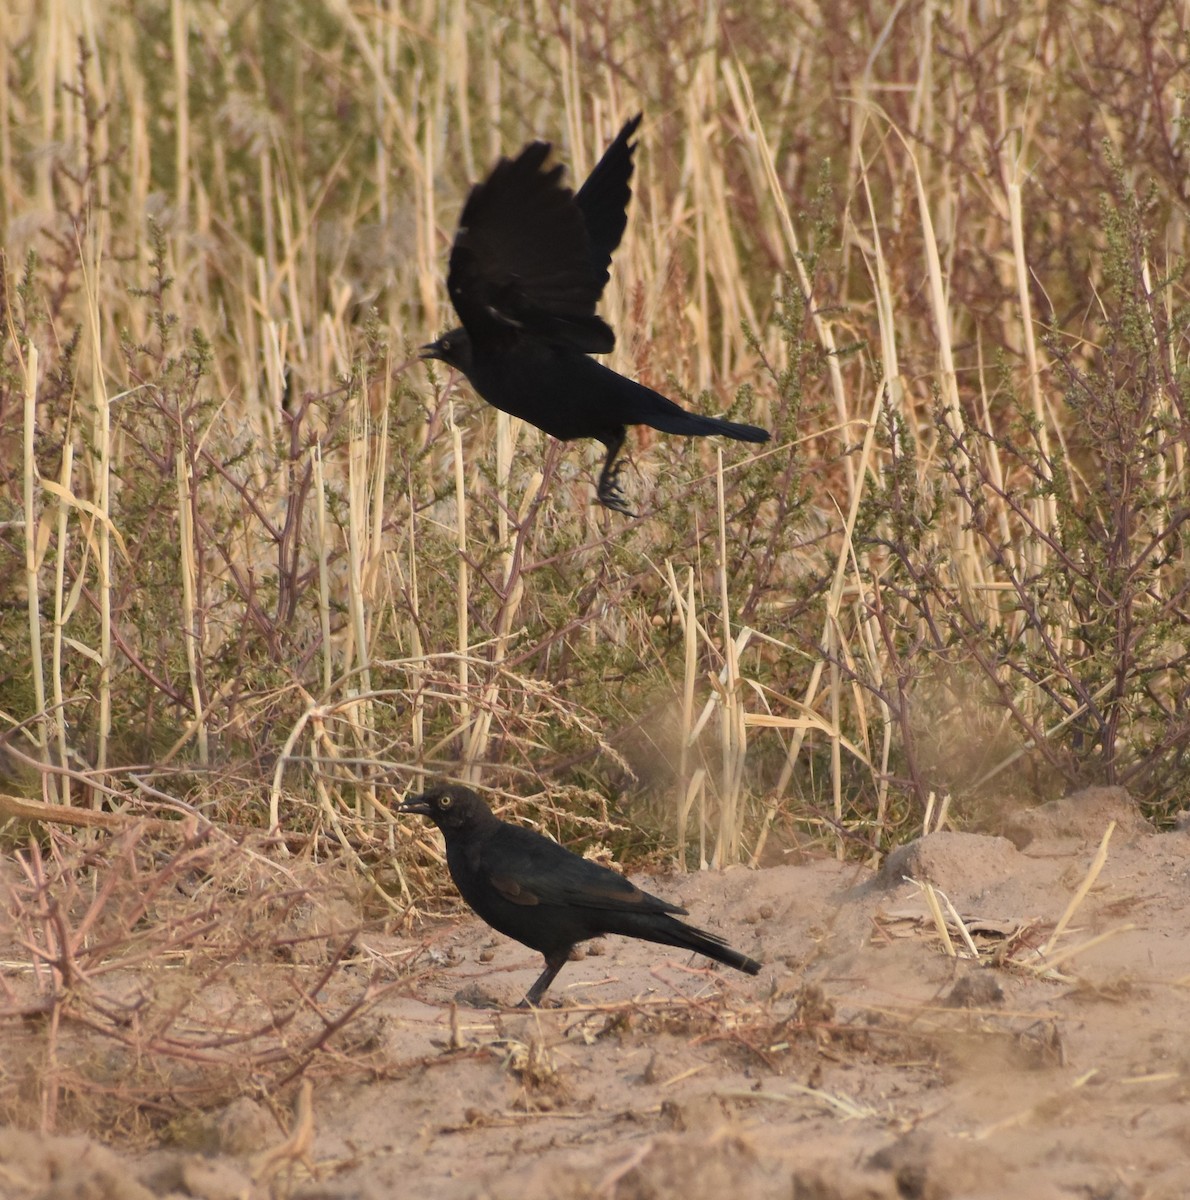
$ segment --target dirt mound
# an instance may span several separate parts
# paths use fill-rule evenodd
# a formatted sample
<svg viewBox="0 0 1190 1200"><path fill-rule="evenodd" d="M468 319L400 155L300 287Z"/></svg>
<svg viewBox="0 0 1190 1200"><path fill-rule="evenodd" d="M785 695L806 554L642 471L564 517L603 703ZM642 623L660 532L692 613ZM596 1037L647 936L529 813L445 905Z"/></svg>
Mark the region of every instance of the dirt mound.
<svg viewBox="0 0 1190 1200"><path fill-rule="evenodd" d="M1006 821L1003 832L1020 850L1038 838L1051 842L1062 839L1078 842L1099 839L1110 822L1114 821L1121 836L1131 838L1152 833L1154 828L1143 818L1126 790L1118 787L1092 787L1034 808L1015 813Z"/></svg>
<svg viewBox="0 0 1190 1200"><path fill-rule="evenodd" d="M0 1194L10 1200L153 1200L153 1193L130 1176L129 1168L115 1153L84 1137L53 1136L10 1129L0 1130Z"/></svg>

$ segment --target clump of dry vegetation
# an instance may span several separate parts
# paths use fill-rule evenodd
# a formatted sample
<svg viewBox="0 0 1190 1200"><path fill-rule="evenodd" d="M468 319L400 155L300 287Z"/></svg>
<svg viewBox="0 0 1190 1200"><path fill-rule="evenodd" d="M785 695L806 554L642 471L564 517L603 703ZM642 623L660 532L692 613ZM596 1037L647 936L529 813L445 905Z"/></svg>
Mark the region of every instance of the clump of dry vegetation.
<svg viewBox="0 0 1190 1200"><path fill-rule="evenodd" d="M369 1051L357 1020L406 963L368 964L354 953L352 914L341 880L337 889L311 863L282 862L258 834L233 839L210 824L190 817L183 821L138 821L91 846L60 834L15 856L0 876L0 912L4 917L0 1011L5 1020L6 1053L0 1072L0 1122L99 1128L130 1134L170 1125L192 1110L217 1106L245 1094L267 1098L313 1066L317 1075L366 1064Z"/></svg>
<svg viewBox="0 0 1190 1200"><path fill-rule="evenodd" d="M0 714L5 790L61 804L163 814L193 805L218 824L266 829L375 874L401 913L432 886L423 832L392 823L387 794L446 772L523 803L549 827L695 863L756 862L807 833L867 853L917 831L946 795L952 819L1084 781L1126 784L1159 821L1187 804L1186 606L1185 13L1179 5L892 9L882 26L866 4L686 9L665 5L257 6L232 15L199 0L89 11L25 4L0 15L0 212L5 250L0 277ZM620 338L610 363L700 409L766 425L774 441L760 451L634 432L625 482L639 522L590 506L597 448L560 445L492 410L411 354L452 320L443 285L446 246L466 190L498 154L547 136L581 179L626 115L645 110L630 221L602 310Z"/></svg>

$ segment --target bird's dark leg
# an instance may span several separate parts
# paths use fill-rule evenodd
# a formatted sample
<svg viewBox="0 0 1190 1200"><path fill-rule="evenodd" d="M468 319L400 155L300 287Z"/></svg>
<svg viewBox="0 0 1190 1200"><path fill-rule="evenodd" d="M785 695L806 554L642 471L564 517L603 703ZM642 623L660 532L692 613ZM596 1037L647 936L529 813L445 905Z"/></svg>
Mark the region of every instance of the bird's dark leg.
<svg viewBox="0 0 1190 1200"><path fill-rule="evenodd" d="M545 968L518 1006L518 1008L540 1007L540 1001L569 957L572 947L568 946L560 951L545 955Z"/></svg>
<svg viewBox="0 0 1190 1200"><path fill-rule="evenodd" d="M597 498L601 504L617 512L630 517L636 515L628 508L618 483L620 465L616 461L625 439L625 430L621 426L612 436L603 439L607 448L607 452L597 488Z"/></svg>

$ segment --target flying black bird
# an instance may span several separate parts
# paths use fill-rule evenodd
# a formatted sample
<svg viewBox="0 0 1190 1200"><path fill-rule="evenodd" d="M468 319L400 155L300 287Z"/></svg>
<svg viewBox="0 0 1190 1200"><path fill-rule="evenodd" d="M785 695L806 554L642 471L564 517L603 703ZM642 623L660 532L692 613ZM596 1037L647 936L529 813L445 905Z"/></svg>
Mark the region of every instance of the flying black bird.
<svg viewBox="0 0 1190 1200"><path fill-rule="evenodd" d="M612 351L616 336L594 311L609 277L610 261L626 226L638 115L626 123L576 195L561 183L562 166L545 167L551 144L533 141L514 159L502 158L485 181L471 188L449 257L448 290L462 324L421 349L421 357L438 359L462 372L484 400L560 439L597 438L608 448L596 493L601 504L631 516L618 484L618 459L628 424L645 424L663 432L689 436L719 435L758 444L771 436L758 427L690 413L656 391L616 373L588 356Z"/></svg>
<svg viewBox="0 0 1190 1200"><path fill-rule="evenodd" d="M520 1007L537 1006L577 943L610 932L693 951L752 975L758 974L762 964L733 949L720 938L679 921L673 916L687 911L642 891L618 873L579 856L534 831L499 820L475 792L459 785L438 785L398 806L398 811L422 814L433 820L445 837L447 862L451 876L467 904L491 927L543 954L546 967L527 994Z"/></svg>

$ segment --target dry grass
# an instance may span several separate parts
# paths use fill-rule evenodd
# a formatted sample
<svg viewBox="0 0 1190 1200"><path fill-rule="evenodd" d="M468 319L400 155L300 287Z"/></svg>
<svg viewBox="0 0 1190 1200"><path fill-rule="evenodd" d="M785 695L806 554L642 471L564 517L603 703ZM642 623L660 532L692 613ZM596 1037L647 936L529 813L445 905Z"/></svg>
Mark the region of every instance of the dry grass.
<svg viewBox="0 0 1190 1200"><path fill-rule="evenodd" d="M1186 410L1184 406L1184 13L1179 5L962 8L896 6L881 25L868 5L723 10L630 5L266 6L232 14L197 0L164 5L9 5L0 16L0 214L4 237L0 395L1 704L10 790L73 805L202 810L221 822L334 841L365 871L396 861L384 887L402 912L432 881L385 808L389 793L444 772L529 806L552 829L674 849L687 864L761 861L807 833L869 853L916 829L936 796L964 818L988 795L1017 799L1089 777L1129 784L1162 816L1185 803ZM631 523L591 506L594 449L559 446L411 359L412 349L452 321L443 285L446 250L465 191L498 154L544 135L581 178L626 115L645 110L631 218L602 310L620 336L610 363L699 407L765 424L775 441L759 452L634 432L627 486L642 519Z"/></svg>

